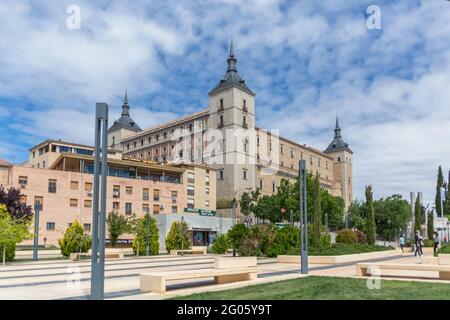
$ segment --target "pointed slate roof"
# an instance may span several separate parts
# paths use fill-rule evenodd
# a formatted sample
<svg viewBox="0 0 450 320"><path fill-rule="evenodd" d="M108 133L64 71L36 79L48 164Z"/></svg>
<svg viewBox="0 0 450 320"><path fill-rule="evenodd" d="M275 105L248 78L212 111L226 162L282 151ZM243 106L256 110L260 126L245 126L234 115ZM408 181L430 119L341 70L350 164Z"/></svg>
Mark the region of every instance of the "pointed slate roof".
<svg viewBox="0 0 450 320"><path fill-rule="evenodd" d="M134 121L130 116L129 110L130 108L128 101L127 91L126 91L123 105L122 106L122 112L121 116L118 120L114 121L113 125L108 129L108 133L109 132L120 129L125 129L137 132L142 131L142 130Z"/></svg>
<svg viewBox="0 0 450 320"><path fill-rule="evenodd" d="M348 145L343 139L341 135L341 129L339 125L339 120L337 115L336 118L336 126L334 130L335 133L334 138L327 148L324 152L325 153L329 153L338 151L342 151L344 150L348 152L353 153L353 152L348 146Z"/></svg>
<svg viewBox="0 0 450 320"><path fill-rule="evenodd" d="M228 66L225 74L223 78L219 82L209 93L209 95L213 94L224 89L234 86L238 87L244 91L254 96L256 94L246 85L245 80L242 79L237 70L237 61L234 50L234 44L232 39L231 39L229 55L227 61Z"/></svg>

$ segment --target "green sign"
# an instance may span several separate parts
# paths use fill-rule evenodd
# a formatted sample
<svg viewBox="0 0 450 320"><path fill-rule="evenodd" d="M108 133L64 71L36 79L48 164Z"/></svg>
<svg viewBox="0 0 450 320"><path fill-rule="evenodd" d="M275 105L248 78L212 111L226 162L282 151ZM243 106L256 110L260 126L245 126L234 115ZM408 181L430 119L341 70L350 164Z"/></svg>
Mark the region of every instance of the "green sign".
<svg viewBox="0 0 450 320"><path fill-rule="evenodd" d="M184 208L184 212L198 213L199 215L204 216L216 216L216 211L212 210L208 210L192 208Z"/></svg>
<svg viewBox="0 0 450 320"><path fill-rule="evenodd" d="M290 225L289 223L275 223L275 226L279 229L281 229Z"/></svg>

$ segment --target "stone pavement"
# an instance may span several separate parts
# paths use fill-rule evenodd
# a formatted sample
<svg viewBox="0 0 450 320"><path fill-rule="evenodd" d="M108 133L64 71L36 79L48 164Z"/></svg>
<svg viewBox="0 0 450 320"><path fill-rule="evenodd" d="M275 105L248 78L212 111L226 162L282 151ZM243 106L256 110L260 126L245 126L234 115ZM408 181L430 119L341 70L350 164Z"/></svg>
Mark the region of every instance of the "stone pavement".
<svg viewBox="0 0 450 320"><path fill-rule="evenodd" d="M139 292L139 273L151 271L178 270L213 268L214 262L214 255L192 255L180 256L160 255L149 257L128 257L124 259L115 259L107 260L105 264L105 299L163 299L179 295L184 295L201 292L214 291L241 287L256 284L302 277L299 270L301 265L277 263L275 258L258 258L258 279L254 280L219 285L215 285L212 278L168 282L168 291L164 294L147 293L143 294ZM90 291L90 260L71 262L67 260L53 260L55 261L19 262L0 267L0 299L87 299ZM336 266L318 265L310 265L309 275L349 277L356 277L355 262ZM405 256L378 260L402 263L416 263L421 262L409 252ZM417 272L418 281L428 281L450 283L450 281L432 279L438 275L432 272ZM402 275L393 273L392 280Z"/></svg>

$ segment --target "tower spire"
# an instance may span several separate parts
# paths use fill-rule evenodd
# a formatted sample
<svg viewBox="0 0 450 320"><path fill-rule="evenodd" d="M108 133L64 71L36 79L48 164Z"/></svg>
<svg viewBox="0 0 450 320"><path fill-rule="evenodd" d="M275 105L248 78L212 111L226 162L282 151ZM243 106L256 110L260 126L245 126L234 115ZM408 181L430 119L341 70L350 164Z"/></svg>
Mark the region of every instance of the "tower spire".
<svg viewBox="0 0 450 320"><path fill-rule="evenodd" d="M124 100L122 107L122 116L130 116L129 111L128 99L127 92L127 88L126 90Z"/></svg>
<svg viewBox="0 0 450 320"><path fill-rule="evenodd" d="M235 57L234 46L234 42L232 37L231 36L230 47L229 56L227 60L228 66L227 72L232 71L237 71L236 65L237 61L237 60Z"/></svg>
<svg viewBox="0 0 450 320"><path fill-rule="evenodd" d="M335 132L335 138L341 138L341 129L339 125L339 119L337 114L336 116L336 126L334 130Z"/></svg>

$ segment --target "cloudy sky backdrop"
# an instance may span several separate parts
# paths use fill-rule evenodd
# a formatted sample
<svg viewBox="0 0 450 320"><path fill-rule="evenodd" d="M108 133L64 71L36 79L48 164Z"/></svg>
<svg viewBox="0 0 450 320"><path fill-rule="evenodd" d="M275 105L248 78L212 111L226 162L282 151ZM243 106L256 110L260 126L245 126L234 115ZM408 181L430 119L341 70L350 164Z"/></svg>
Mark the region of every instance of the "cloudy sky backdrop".
<svg viewBox="0 0 450 320"><path fill-rule="evenodd" d="M354 151L354 187L356 197L362 199L364 185L373 184L376 198L397 193L407 196L410 191L423 191L425 202L434 202L436 168L441 164L446 172L450 167L450 2L443 0L366 1L362 0L280 1L275 0L241 1L236 0L210 1L80 1L30 1L2 0L0 7L0 157L17 163L26 161L28 148L48 138L93 144L93 110L96 101L109 102L112 120L119 116L124 90L128 89L132 115L142 128L205 108L208 104L208 92L224 74L229 37L234 36L239 72L256 95L257 125L263 128L280 128L281 135L323 150L331 140L336 113L339 114L344 137ZM381 10L381 30L369 30L366 25L368 5L378 5ZM77 4L81 10L81 30L67 29L67 6Z"/></svg>

